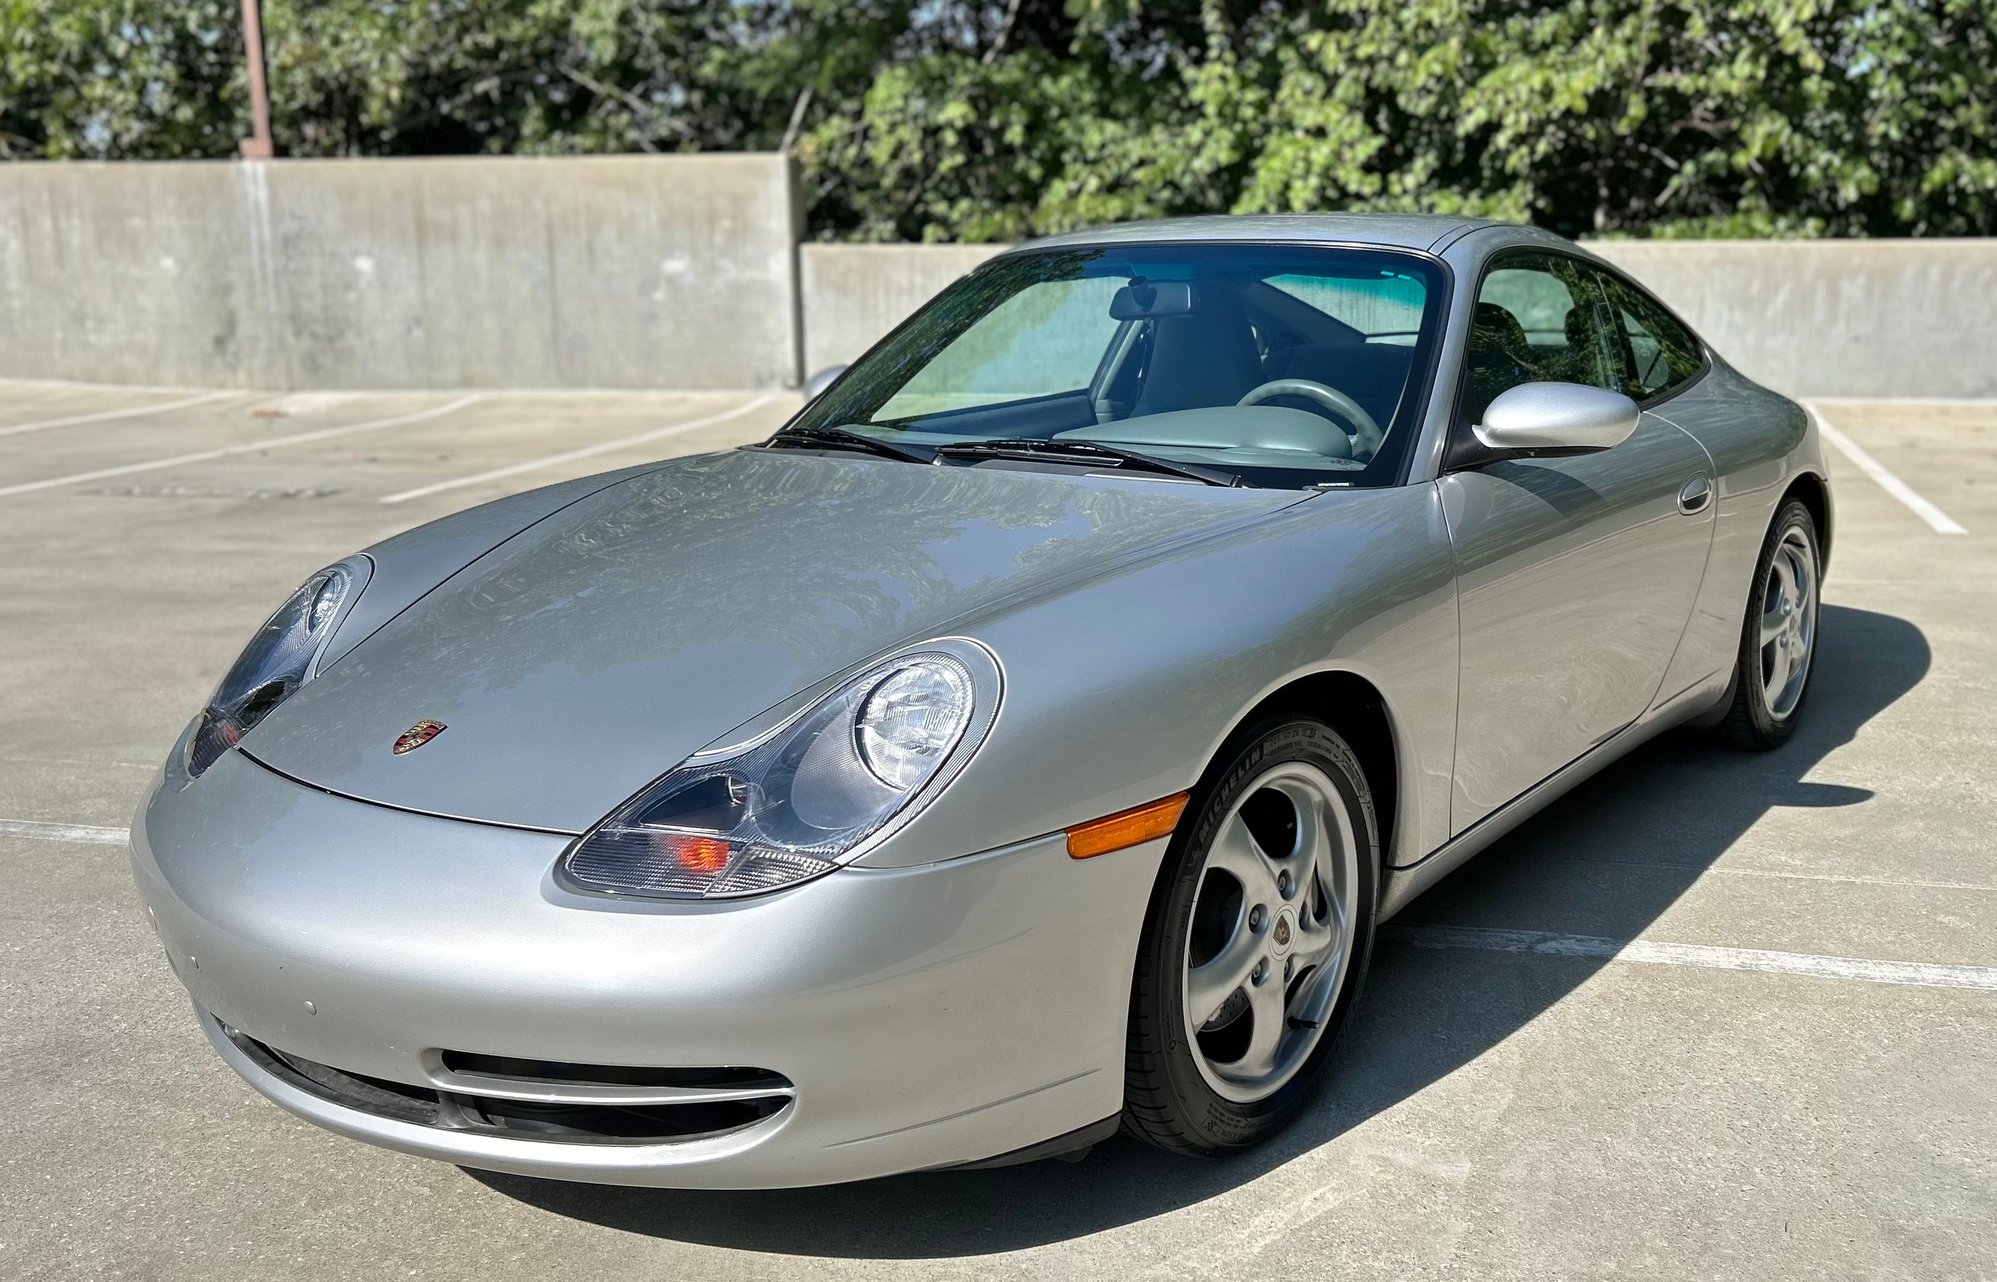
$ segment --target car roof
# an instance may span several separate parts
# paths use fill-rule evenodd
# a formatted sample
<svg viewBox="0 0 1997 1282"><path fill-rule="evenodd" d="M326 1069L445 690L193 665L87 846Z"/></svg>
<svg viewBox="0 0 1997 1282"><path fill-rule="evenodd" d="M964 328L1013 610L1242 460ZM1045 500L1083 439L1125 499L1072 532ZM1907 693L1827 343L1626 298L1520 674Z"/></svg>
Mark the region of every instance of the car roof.
<svg viewBox="0 0 1997 1282"><path fill-rule="evenodd" d="M1393 213L1333 213L1325 214L1241 215L1202 216L1139 221L1092 228L1033 240L1016 247L1020 250L1111 244L1214 241L1361 244L1433 252L1462 234L1485 228L1502 228L1515 233L1518 243L1550 243L1572 249L1571 242L1539 228L1474 217Z"/></svg>

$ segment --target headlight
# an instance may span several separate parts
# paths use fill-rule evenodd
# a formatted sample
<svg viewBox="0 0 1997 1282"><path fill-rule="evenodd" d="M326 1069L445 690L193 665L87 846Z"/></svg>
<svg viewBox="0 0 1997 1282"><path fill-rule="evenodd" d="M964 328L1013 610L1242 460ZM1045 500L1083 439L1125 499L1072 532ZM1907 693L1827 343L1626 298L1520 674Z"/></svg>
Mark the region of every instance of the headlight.
<svg viewBox="0 0 1997 1282"><path fill-rule="evenodd" d="M705 749L650 785L576 841L557 866L565 879L577 888L604 893L675 899L725 898L765 892L815 877L855 858L919 812L956 774L981 742L996 713L1000 677L996 663L982 647L954 638L891 659L851 679L778 727L733 748Z"/></svg>
<svg viewBox="0 0 1997 1282"><path fill-rule="evenodd" d="M862 699L855 721L855 739L859 758L873 776L886 788L908 790L927 780L962 735L972 708L970 679L960 664L948 660L918 659L882 678Z"/></svg>
<svg viewBox="0 0 1997 1282"><path fill-rule="evenodd" d="M198 719L189 742L186 765L189 777L198 777L313 674L314 666L345 606L365 583L368 562L358 558L317 571L268 619L223 678Z"/></svg>

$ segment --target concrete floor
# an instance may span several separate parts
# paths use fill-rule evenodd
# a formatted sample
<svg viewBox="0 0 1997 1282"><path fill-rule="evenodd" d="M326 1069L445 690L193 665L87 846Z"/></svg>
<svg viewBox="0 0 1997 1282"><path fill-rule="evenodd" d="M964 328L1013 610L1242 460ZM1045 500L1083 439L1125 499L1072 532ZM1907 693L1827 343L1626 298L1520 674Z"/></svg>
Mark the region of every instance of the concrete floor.
<svg viewBox="0 0 1997 1282"><path fill-rule="evenodd" d="M1997 405L1823 403L1830 421L1969 532L1945 537L1839 457L1839 524L1808 724L1782 753L1743 758L1676 736L1642 750L1520 830L1404 914L1379 952L1365 1005L1322 1102L1275 1146L1229 1163L1191 1163L1114 1140L1083 1162L754 1196L628 1191L490 1176L366 1148L292 1120L250 1092L209 1052L138 908L114 830L125 826L156 763L262 615L314 567L396 530L514 489L762 435L796 403L725 395L220 395L0 384L0 849L0 1071L8 1138L0 1147L0 1277L516 1277L1480 1277L1984 1278L1997 1273L1997 806ZM1933 964L1855 980L1821 958ZM1572 938L1642 943L1617 961ZM1747 949L1801 957L1774 968Z"/></svg>

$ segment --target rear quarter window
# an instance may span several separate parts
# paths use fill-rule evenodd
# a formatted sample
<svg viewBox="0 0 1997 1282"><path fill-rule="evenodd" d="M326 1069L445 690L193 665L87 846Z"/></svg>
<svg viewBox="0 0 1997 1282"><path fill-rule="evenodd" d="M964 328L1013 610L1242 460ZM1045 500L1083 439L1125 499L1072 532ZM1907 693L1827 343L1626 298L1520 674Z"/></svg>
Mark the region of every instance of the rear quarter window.
<svg viewBox="0 0 1997 1282"><path fill-rule="evenodd" d="M1630 367L1624 392L1640 402L1670 392L1695 378L1704 364L1698 342L1653 299L1640 290L1614 277L1604 277L1604 283L1627 344Z"/></svg>

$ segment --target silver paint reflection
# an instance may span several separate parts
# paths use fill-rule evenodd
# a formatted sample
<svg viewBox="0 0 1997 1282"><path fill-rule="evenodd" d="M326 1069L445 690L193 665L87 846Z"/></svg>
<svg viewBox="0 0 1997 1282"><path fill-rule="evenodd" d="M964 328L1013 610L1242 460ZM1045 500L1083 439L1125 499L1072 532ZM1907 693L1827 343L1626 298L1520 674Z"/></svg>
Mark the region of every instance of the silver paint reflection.
<svg viewBox="0 0 1997 1282"><path fill-rule="evenodd" d="M807 685L909 639L944 632L963 614L1074 575L1104 573L1129 553L1154 551L1203 528L1243 520L1298 501L1295 491L1192 489L1147 481L941 467L790 452L735 451L678 461L590 496L509 542L405 611L276 711L245 740L244 749L280 771L341 793L415 810L570 832L579 831L695 750ZM422 753L396 759L387 746L419 717L452 726Z"/></svg>
<svg viewBox="0 0 1997 1282"><path fill-rule="evenodd" d="M1493 255L1519 246L1589 257L1548 232L1449 218L1338 216L1175 221L1067 235L1065 245L1217 239L1400 245L1446 266L1451 298L1405 483L1331 492L1210 488L1149 478L919 465L854 455L737 451L657 464L532 492L445 519L368 549L374 577L329 644L319 674L192 784L171 755L133 830L139 891L221 1054L262 1092L318 1124L392 1148L520 1174L694 1187L766 1187L853 1179L992 1157L1101 1121L1119 1110L1132 967L1165 841L1079 862L1066 855L1063 828L1194 787L1244 721L1307 690L1376 694L1391 729L1393 810L1379 911L1386 916L1511 826L1652 733L1724 707L1759 553L1777 506L1800 478L1826 475L1808 416L1711 355L1693 383L1645 407L1631 435L1593 453L1443 469L1463 437L1456 401L1475 285ZM950 634L988 648L1003 668L1004 696L987 740L942 794L851 866L791 889L724 904L613 900L564 890L551 873L567 839L691 753L732 731L766 729L876 658ZM212 1017L305 1058L412 1086L431 1083L441 1049L612 1065L759 1065L796 1083L796 1107L779 1123L694 1143L595 1146L426 1129L307 1096L243 1058ZM420 752L394 757L394 737L424 718L451 726ZM1678 496L1702 480L1713 498L1687 512Z"/></svg>

